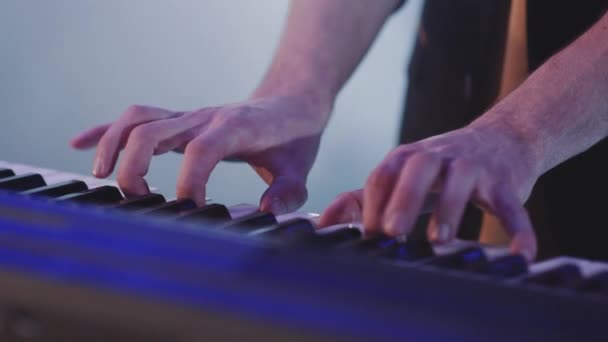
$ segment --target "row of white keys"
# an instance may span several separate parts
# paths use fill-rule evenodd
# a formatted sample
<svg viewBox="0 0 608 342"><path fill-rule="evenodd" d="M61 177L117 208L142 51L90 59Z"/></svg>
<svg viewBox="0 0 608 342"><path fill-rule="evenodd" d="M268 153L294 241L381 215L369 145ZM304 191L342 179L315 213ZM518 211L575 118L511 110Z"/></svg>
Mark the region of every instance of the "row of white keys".
<svg viewBox="0 0 608 342"><path fill-rule="evenodd" d="M87 185L89 189L96 188L102 186L112 186L119 187L116 181L104 179L100 179L90 176L67 172L60 171L52 169L31 166L26 164L14 163L0 160L0 168L4 168L11 169L17 175L32 173L40 174L44 179L47 185L50 185L73 180L78 180L82 181ZM151 192L157 190L156 188L151 188Z"/></svg>
<svg viewBox="0 0 608 342"><path fill-rule="evenodd" d="M35 167L28 165L16 163L12 163L4 161L0 161L0 167L10 169L14 171L16 175L28 173L33 173L40 174L44 179L47 184L54 184L72 180L80 180L86 183L89 188L93 188L105 185L118 186L115 181L99 179L89 176L66 172L45 168Z"/></svg>

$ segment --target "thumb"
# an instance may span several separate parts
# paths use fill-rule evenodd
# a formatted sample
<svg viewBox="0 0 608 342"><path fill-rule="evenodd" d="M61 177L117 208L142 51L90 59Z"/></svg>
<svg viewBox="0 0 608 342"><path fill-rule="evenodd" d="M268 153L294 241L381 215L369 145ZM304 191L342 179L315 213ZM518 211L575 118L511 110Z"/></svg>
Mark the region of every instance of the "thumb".
<svg viewBox="0 0 608 342"><path fill-rule="evenodd" d="M269 187L262 196L260 203L260 210L262 211L275 213L275 215L282 214L294 211L301 207L306 201L308 197L308 192L306 188L306 181L304 177L298 177L276 176Z"/></svg>

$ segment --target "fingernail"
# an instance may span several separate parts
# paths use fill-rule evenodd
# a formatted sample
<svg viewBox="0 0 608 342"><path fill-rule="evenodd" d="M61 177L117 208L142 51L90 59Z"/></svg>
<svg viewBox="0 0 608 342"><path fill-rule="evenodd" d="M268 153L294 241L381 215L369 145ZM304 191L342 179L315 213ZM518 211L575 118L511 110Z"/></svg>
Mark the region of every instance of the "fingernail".
<svg viewBox="0 0 608 342"><path fill-rule="evenodd" d="M281 200L277 198L276 198L271 201L271 211L275 214L283 214L288 212L288 210L286 204Z"/></svg>
<svg viewBox="0 0 608 342"><path fill-rule="evenodd" d="M93 175L97 177L102 177L103 171L103 166L102 162L100 158L95 158L94 164L93 167Z"/></svg>

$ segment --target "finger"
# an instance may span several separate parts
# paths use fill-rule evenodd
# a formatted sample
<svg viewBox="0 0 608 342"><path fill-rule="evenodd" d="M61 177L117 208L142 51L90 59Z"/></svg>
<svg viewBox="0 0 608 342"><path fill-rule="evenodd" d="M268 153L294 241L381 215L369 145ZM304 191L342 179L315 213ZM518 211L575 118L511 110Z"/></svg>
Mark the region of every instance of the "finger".
<svg viewBox="0 0 608 342"><path fill-rule="evenodd" d="M81 133L75 137L70 141L71 146L77 149L87 149L97 145L97 144L101 138L109 128L112 124L106 124L104 125L100 125L85 131Z"/></svg>
<svg viewBox="0 0 608 342"><path fill-rule="evenodd" d="M107 177L114 169L120 148L125 144L132 129L141 124L162 119L170 118L176 114L176 113L164 109L138 106L132 106L124 113L120 119L113 124L109 128L99 141L97 148L93 172L95 176L100 178Z"/></svg>
<svg viewBox="0 0 608 342"><path fill-rule="evenodd" d="M363 195L365 206L363 206L363 224L368 234L374 234L382 229L382 215L386 205L390 198L394 186L398 179L402 168L408 155L400 152L391 152L384 160L371 174L367 180L363 191Z"/></svg>
<svg viewBox="0 0 608 342"><path fill-rule="evenodd" d="M506 231L512 237L511 248L511 252L521 254L529 261L533 261L537 252L537 243L535 234L527 211L515 195L508 191L501 191L495 198L495 203L496 215Z"/></svg>
<svg viewBox="0 0 608 342"><path fill-rule="evenodd" d="M308 197L308 193L306 187L304 177L288 176L278 176L273 179L270 185L261 198L260 205L260 210L274 213L275 215L282 214L294 211L301 207L306 201Z"/></svg>
<svg viewBox="0 0 608 342"><path fill-rule="evenodd" d="M213 132L208 131L191 141L186 147L184 153L184 160L178 177L177 192L177 198L183 198L192 199L200 206L205 205L205 188L211 173L215 167L227 154L225 143L228 140L222 130L211 131Z"/></svg>
<svg viewBox="0 0 608 342"><path fill-rule="evenodd" d="M125 194L130 195L142 195L149 192L147 184L144 178L148 171L151 160L158 145L164 141L180 135L184 130L190 129L190 122L181 117L171 119L155 121L140 125L133 129L129 136L119 168L117 179L119 185Z"/></svg>
<svg viewBox="0 0 608 342"><path fill-rule="evenodd" d="M405 164L394 189L383 217L383 223L384 231L387 235L394 236L400 236L409 234L413 225L419 214L427 196L440 173L442 166L442 159L435 155L427 153L421 153L411 156Z"/></svg>
<svg viewBox="0 0 608 342"><path fill-rule="evenodd" d="M319 223L319 227L324 227L337 224L361 221L362 217L363 199L363 189L353 191L344 193L338 196L327 208L321 215Z"/></svg>
<svg viewBox="0 0 608 342"><path fill-rule="evenodd" d="M454 237L465 210L476 184L479 172L477 168L468 162L463 160L455 160L447 166L443 188L440 194L437 205L429 223L428 233L429 239L435 242L442 243L448 242Z"/></svg>

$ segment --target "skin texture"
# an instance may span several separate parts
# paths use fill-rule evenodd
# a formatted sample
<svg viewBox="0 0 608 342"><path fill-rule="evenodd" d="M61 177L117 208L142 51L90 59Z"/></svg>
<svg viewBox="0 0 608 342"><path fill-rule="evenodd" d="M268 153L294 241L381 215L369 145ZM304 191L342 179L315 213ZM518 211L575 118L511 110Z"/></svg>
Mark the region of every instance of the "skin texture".
<svg viewBox="0 0 608 342"><path fill-rule="evenodd" d="M532 260L537 252L536 239L527 213L523 205L538 177L556 165L575 155L584 151L608 135L608 19L608 14L570 46L553 57L528 78L521 86L475 121L466 127L414 143L400 146L391 152L370 175L363 189L341 194L320 217L322 226L353 220L361 220L369 234L383 233L394 237L411 233L415 219L429 194L435 193L439 198L428 227L428 237L440 243L448 241L454 237L466 204L469 200L498 217L512 239L511 249Z"/></svg>
<svg viewBox="0 0 608 342"><path fill-rule="evenodd" d="M201 205L205 203L205 187L210 174L219 161L226 159L237 159L247 162L269 186L259 202L261 210L282 213L295 210L307 200L306 179L317 153L321 134L329 118L335 97L368 49L381 26L399 4L396 0L377 0L371 4L366 0L293 0L291 6L286 27L274 59L265 77L249 99L243 102L182 112L144 106L131 106L114 122L96 127L81 133L70 142L77 149L97 148L92 174L100 178L108 177L116 167L118 155L123 152L117 175L118 184L127 195L141 195L149 191L144 178L153 155L174 151L185 153L178 180L177 198L191 198Z"/></svg>
<svg viewBox="0 0 608 342"><path fill-rule="evenodd" d="M97 146L94 173L97 177L107 177L115 167L118 154L123 151L117 177L121 188L129 195L143 194L148 191L144 178L153 155L173 150L184 153L184 160L178 181L177 194L179 198L193 198L200 204L204 203L206 182L215 165L223 159L240 159L250 164L269 185L260 202L261 209L281 213L299 208L306 199L306 177L315 159L321 136L328 120L337 94L368 49L383 24L400 2L391 0L293 0L282 40L267 75L249 99L244 102L183 112L133 105L115 122L90 129L73 139L72 146L81 149ZM527 214L523 205L538 177L553 166L588 148L608 134L608 43L608 17L604 16L593 28L535 72L521 87L467 127L411 144L400 146L389 154L370 176L363 189L341 194L321 216L321 226L362 219L368 234L384 233L393 236L407 235L426 198L433 192L439 199L429 227L429 237L439 242L449 241L454 236L465 205L469 200L499 217L513 239L510 248L532 260L536 252L536 240Z"/></svg>

